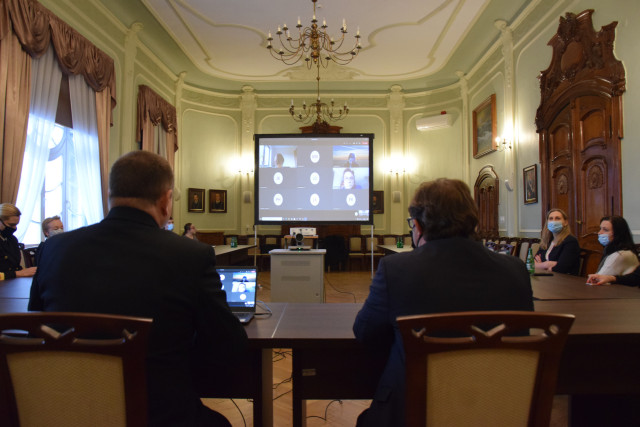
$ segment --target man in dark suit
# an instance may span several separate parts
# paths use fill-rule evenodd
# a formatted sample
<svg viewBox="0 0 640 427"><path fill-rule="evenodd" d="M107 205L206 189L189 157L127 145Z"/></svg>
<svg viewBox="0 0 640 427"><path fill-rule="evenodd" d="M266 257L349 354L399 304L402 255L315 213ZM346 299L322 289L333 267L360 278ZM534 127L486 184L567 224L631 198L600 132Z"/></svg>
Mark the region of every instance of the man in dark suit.
<svg viewBox="0 0 640 427"><path fill-rule="evenodd" d="M28 310L108 313L153 318L147 367L150 426L230 426L225 417L205 407L201 402L192 382L193 369L203 376L205 371L193 365L194 360L206 360L223 366L243 354L247 339L246 332L229 309L219 276L215 268L215 253L211 246L166 232L163 228L170 217L172 205L173 174L167 161L151 152L137 151L124 155L113 164L109 182L111 211L102 222L48 239L43 246L38 274L34 276ZM216 382L215 371L208 369L215 374L207 381Z"/></svg>
<svg viewBox="0 0 640 427"><path fill-rule="evenodd" d="M353 326L354 333L357 339L374 348L388 353L388 360L370 408L359 416L357 426L387 426L400 427L404 425L405 383L404 351L396 320L396 316L432 313L483 310L533 310L533 299L529 276L524 263L519 258L491 252L475 239L475 232L478 222L477 209L466 184L459 180L440 179L420 185L409 207L409 221L416 250L383 257L370 287L370 293Z"/></svg>

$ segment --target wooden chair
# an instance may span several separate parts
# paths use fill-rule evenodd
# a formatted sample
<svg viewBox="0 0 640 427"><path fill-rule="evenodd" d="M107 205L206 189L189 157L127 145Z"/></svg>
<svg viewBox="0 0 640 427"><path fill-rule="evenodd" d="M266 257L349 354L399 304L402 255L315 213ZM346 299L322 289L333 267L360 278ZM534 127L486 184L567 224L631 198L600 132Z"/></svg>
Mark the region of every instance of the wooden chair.
<svg viewBox="0 0 640 427"><path fill-rule="evenodd" d="M34 313L14 313L0 315L0 418L4 426L121 426L147 426L146 353L152 319L99 314L38 312Z"/></svg>
<svg viewBox="0 0 640 427"><path fill-rule="evenodd" d="M349 266L349 270L353 270L354 263L358 263L358 270L362 270L364 266L365 254L363 249L364 247L364 241L363 236L359 235L353 235L348 237L349 260L348 262Z"/></svg>
<svg viewBox="0 0 640 427"><path fill-rule="evenodd" d="M437 314L397 317L406 355L406 423L407 427L426 426L548 426L556 383L559 362L568 333L574 319L574 315L510 311L438 313Z"/></svg>

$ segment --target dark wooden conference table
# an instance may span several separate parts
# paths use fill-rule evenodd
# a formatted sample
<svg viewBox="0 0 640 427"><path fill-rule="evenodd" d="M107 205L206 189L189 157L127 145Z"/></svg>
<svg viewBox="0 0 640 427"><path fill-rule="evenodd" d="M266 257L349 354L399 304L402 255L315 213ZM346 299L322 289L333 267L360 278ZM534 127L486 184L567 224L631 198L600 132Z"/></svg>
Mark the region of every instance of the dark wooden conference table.
<svg viewBox="0 0 640 427"><path fill-rule="evenodd" d="M225 386L218 390L202 384L202 397L238 397L254 399L254 425L272 425L272 348L291 348L293 353L293 426L305 425L305 399L371 399L385 362L384 355L372 353L356 342L352 332L352 324L362 304L282 303L270 303L271 316L259 316L246 326L251 348L246 361L239 361L237 369L228 369L229 381L219 381ZM608 396L639 398L640 391L640 289L615 285L594 287L584 284L584 278L555 274L551 276L532 276L536 311L574 314L576 318L565 348L558 378L557 393L572 395L570 420L573 425L585 425L582 415L593 411L608 411L605 403L594 408L589 398L595 397L599 402ZM26 311L31 279L14 279L0 282L0 313ZM257 312L265 311L261 306Z"/></svg>

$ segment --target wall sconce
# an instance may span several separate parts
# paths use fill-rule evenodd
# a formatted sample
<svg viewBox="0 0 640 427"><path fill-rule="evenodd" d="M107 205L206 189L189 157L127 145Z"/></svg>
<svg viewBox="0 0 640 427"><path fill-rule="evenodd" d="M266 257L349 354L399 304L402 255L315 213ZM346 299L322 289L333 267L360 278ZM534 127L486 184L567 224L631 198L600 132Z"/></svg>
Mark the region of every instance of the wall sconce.
<svg viewBox="0 0 640 427"><path fill-rule="evenodd" d="M497 147L497 151L501 151L510 150L512 149L512 143L511 139L503 137L498 136L495 140Z"/></svg>
<svg viewBox="0 0 640 427"><path fill-rule="evenodd" d="M237 173L242 175L246 174L247 175L254 173L254 167L253 158L246 157L248 158L238 158L237 161Z"/></svg>

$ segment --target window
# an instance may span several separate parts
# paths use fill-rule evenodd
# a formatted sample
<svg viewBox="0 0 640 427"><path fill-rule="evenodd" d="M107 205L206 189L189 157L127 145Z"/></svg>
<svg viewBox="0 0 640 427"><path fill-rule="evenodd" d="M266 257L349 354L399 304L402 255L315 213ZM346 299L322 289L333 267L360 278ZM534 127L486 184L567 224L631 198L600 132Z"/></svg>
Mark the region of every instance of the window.
<svg viewBox="0 0 640 427"><path fill-rule="evenodd" d="M56 215L60 216L66 230L73 229L88 225L84 215L73 210L71 200L80 196L78 189L73 146L73 129L55 124L48 144L49 150L49 156L46 165L44 184L39 192L40 196L36 202L35 209L25 236L22 241L26 244L33 244L41 242L41 224L43 219Z"/></svg>

